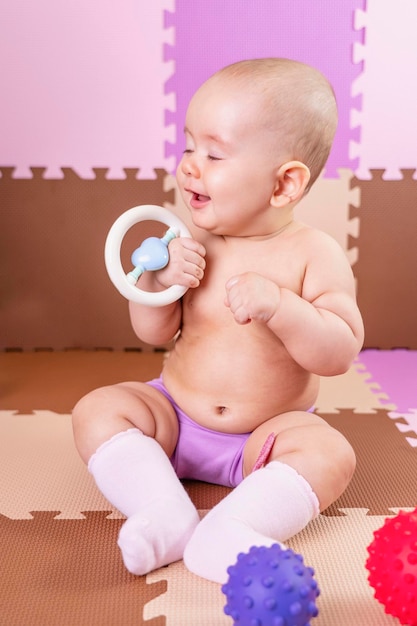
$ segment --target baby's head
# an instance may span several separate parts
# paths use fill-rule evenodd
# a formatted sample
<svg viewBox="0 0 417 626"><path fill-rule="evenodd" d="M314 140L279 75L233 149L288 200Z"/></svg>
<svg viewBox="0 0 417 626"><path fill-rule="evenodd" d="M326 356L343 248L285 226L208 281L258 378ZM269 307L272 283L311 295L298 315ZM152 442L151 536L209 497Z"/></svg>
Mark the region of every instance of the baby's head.
<svg viewBox="0 0 417 626"><path fill-rule="evenodd" d="M310 172L309 189L321 172L328 158L337 126L337 108L334 92L328 80L317 70L306 64L282 58L263 58L241 61L227 66L214 74L200 89L207 90L231 90L244 101L257 101L259 126L268 131L269 136L276 142L276 151L284 161L299 161L307 166Z"/></svg>

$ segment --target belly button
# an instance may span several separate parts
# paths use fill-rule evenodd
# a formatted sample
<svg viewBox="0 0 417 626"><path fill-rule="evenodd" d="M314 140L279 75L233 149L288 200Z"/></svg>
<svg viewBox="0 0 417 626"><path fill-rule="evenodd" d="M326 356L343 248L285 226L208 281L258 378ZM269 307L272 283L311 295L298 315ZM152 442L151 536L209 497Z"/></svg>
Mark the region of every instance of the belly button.
<svg viewBox="0 0 417 626"><path fill-rule="evenodd" d="M216 409L218 414L222 415L223 414L227 411L227 407L223 406L217 406Z"/></svg>

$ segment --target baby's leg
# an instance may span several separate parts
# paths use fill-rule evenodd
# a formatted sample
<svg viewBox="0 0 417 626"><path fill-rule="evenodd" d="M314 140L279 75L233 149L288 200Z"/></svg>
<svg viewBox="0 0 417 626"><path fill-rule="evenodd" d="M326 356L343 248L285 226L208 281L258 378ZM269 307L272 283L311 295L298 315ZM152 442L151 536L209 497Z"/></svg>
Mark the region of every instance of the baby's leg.
<svg viewBox="0 0 417 626"><path fill-rule="evenodd" d="M354 456L346 440L317 416L305 413L291 413L275 418L255 431L248 440L245 450L245 471L254 466L261 447L270 432L274 431L277 436L271 455L272 461L262 468L248 475L228 496L209 512L197 527L184 552L184 561L190 571L221 584L227 580L227 567L235 562L239 552L247 552L251 546L266 546L285 541L302 530L313 518L345 489L353 472Z"/></svg>
<svg viewBox="0 0 417 626"><path fill-rule="evenodd" d="M100 389L80 401L74 410L74 430L76 443L103 495L128 518L120 530L118 542L127 569L134 574L141 575L182 558L184 548L199 520L198 513L177 477L167 455L172 453L178 428L175 414L168 402L159 392L146 386L131 384ZM165 449L152 437L158 432Z"/></svg>

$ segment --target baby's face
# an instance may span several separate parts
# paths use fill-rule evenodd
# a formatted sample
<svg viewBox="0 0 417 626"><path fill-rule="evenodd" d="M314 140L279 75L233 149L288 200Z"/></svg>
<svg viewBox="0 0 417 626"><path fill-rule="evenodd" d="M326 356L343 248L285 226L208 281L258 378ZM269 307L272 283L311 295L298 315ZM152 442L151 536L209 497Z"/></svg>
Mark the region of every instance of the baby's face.
<svg viewBox="0 0 417 626"><path fill-rule="evenodd" d="M235 86L230 86L224 81L211 79L200 88L192 99L187 112L185 127L185 151L177 169L177 179L182 196L191 213L195 225L217 234L233 236L259 236L276 231L276 213L269 204L276 184L276 172L284 160L279 160L276 137L266 125L259 96L239 92Z"/></svg>

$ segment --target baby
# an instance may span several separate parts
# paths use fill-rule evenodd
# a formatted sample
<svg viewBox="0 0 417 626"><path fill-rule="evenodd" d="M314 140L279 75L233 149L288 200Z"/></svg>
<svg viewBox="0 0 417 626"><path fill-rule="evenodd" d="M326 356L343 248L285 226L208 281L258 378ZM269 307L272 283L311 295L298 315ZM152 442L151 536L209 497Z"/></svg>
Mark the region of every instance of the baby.
<svg viewBox="0 0 417 626"><path fill-rule="evenodd" d="M192 97L185 120L185 150L177 170L177 181L185 206L180 216L188 226L193 238L178 238L169 243L170 261L166 269L142 275L140 288L157 291L177 283L190 288L179 302L155 309L129 302L132 325L141 341L160 346L177 337L159 378L148 383L128 382L98 389L80 400L73 411L75 443L103 495L127 517L117 540L127 569L138 576L182 558L189 570L212 581L226 582L226 568L252 546L283 542L301 530L345 491L355 469L355 454L344 437L313 412L321 377L345 373L363 344L363 323L357 306L352 272L343 251L331 237L294 219L294 209L317 178L327 159L337 125L337 111L333 90L321 73L305 64L285 59L272 58L242 61L222 69L206 81ZM230 486L234 488L202 521L180 481L183 477Z"/></svg>

